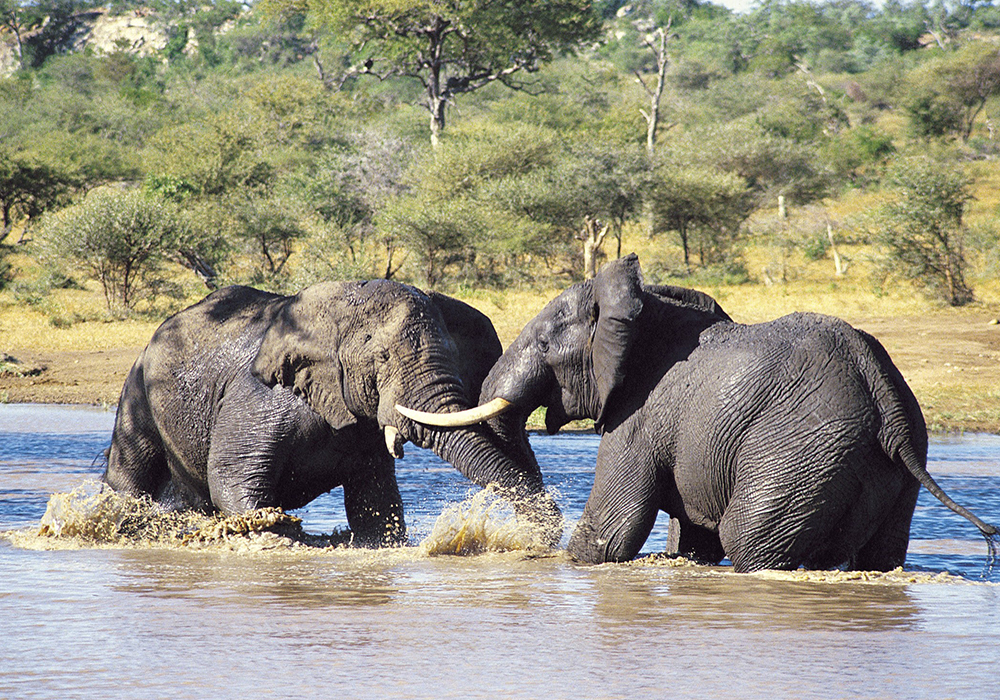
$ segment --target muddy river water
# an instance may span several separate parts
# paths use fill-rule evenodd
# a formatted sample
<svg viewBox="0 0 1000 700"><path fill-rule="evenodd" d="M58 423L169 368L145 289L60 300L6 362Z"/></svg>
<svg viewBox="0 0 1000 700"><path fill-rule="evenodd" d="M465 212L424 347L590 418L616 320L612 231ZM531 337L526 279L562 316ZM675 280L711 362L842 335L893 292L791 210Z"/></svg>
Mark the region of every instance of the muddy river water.
<svg viewBox="0 0 1000 700"><path fill-rule="evenodd" d="M924 493L920 496L905 570L883 575L796 572L735 575L726 567L701 567L649 556L627 565L579 566L560 553L523 549L502 531L513 524L503 508L474 495L458 472L412 445L397 466L412 546L372 552L297 544L280 533L203 527L201 537L136 537L126 542L101 539L98 520L140 518L112 508L98 495L99 455L110 440L113 413L93 409L0 404L0 698L545 698L1000 698L1000 569L986 570L986 545L974 527ZM933 439L929 469L951 496L989 521L1000 522L1000 436L970 435ZM536 452L572 528L589 490L598 439L593 435L532 436ZM295 513L308 533L331 533L344 526L342 496L336 490ZM497 551L443 554L458 532ZM663 549L667 523L662 517L643 554Z"/></svg>

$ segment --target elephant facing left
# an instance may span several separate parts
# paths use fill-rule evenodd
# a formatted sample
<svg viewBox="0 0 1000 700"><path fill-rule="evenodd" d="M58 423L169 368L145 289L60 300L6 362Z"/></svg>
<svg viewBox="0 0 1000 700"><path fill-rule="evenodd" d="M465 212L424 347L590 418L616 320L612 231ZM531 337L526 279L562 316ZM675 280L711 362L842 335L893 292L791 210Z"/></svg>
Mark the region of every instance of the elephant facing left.
<svg viewBox="0 0 1000 700"><path fill-rule="evenodd" d="M346 515L355 545L374 547L405 543L406 529L394 463L406 441L430 448L478 486L496 483L513 502L518 516L544 528L548 542L559 542L562 516L544 485L527 441L500 436L488 423L498 409L475 407L482 381L502 351L490 319L463 302L393 281L323 282L288 297L241 286L225 287L163 322L131 369L120 397L104 481L118 493L149 496L164 507L233 514L264 507L297 508L342 485ZM404 415L443 414L447 427L428 427Z"/></svg>

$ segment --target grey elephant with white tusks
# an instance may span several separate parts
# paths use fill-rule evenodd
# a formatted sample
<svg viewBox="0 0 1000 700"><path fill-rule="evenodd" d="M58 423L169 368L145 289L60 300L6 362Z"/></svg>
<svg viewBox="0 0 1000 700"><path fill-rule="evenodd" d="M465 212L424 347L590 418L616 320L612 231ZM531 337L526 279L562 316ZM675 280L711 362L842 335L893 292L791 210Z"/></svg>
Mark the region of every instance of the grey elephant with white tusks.
<svg viewBox="0 0 1000 700"><path fill-rule="evenodd" d="M298 508L331 489L342 486L347 520L356 545L387 546L406 542L403 508L393 463L407 441L431 449L477 485L495 484L513 501L519 517L546 528L549 541L557 543L562 532L560 511L543 487L542 478L526 440L501 438L487 423L504 406L501 401L484 408L475 406L481 383L502 349L489 318L458 300L382 279L368 282L325 282L290 297L237 286L220 290L162 323L134 365L121 394L104 480L113 490L136 496L148 495L167 508L234 514L263 507ZM414 416L444 424L434 429L412 420Z"/></svg>
<svg viewBox="0 0 1000 700"><path fill-rule="evenodd" d="M554 433L572 419L592 418L601 434L593 488L568 547L574 558L593 563L630 560L641 550L661 509L679 521L679 552L713 564L728 556L736 570L848 567L867 570L888 570L904 564L911 520L921 483L955 512L971 520L988 539L992 554L997 531L945 496L926 470L927 436L919 405L886 352L874 338L833 317L796 313L768 323L738 325L706 294L669 287L644 287L635 255L605 265L595 279L568 288L532 320L493 368L482 386L481 403L501 399L514 405L509 414L522 419L538 406L546 407L546 428Z"/></svg>

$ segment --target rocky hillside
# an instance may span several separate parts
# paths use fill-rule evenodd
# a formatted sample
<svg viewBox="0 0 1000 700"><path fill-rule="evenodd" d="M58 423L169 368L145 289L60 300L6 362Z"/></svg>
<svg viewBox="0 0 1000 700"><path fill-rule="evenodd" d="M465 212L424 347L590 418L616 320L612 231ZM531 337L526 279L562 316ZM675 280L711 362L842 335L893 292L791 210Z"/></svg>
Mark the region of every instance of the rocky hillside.
<svg viewBox="0 0 1000 700"><path fill-rule="evenodd" d="M140 55L148 55L164 50L170 38L171 26L150 9L138 9L119 14L112 14L107 9L99 8L73 14L57 48L58 53L76 52L88 49L98 54L106 54L121 50ZM7 27L0 27L0 77L7 77L17 70L19 64L18 43L13 33ZM22 41L26 43L34 36L46 30L48 19L39 26L22 33ZM188 53L198 48L193 29L188 28L184 52Z"/></svg>

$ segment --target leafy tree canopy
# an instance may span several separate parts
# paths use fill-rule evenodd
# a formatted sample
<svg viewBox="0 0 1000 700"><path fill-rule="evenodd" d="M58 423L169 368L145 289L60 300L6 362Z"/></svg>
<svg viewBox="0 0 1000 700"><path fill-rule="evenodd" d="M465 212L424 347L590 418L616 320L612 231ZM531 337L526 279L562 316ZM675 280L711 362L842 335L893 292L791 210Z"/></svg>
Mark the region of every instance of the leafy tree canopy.
<svg viewBox="0 0 1000 700"><path fill-rule="evenodd" d="M590 0L462 0L446 3L424 0L269 0L265 7L273 11L305 11L318 25L346 35L353 48L350 72L381 77L399 76L417 79L425 87L427 108L431 114L431 138L435 145L445 124L445 107L458 96L498 82L516 87L515 76L536 71L541 64L598 36L602 24Z"/></svg>

